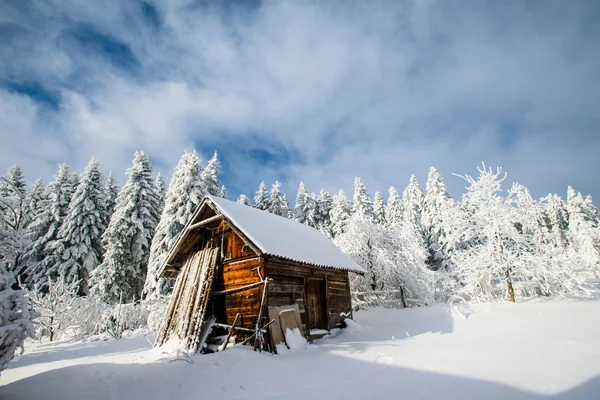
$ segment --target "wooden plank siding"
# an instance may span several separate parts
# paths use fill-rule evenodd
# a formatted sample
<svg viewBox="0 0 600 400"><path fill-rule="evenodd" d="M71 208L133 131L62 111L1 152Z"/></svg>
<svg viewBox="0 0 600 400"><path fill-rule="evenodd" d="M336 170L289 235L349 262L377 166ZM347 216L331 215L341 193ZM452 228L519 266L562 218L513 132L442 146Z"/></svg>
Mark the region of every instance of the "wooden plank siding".
<svg viewBox="0 0 600 400"><path fill-rule="evenodd" d="M323 307L327 307L327 328L332 329L342 324L346 317L339 314L344 313L351 313L351 301L348 272L330 268L316 268L307 266L300 263L273 257L268 257L265 262L265 272L267 276L275 280L268 285L267 302L269 306L279 306L297 303L301 313L302 324L308 329L309 319L307 313L311 311L306 309L307 301L307 279L325 279L325 297Z"/></svg>

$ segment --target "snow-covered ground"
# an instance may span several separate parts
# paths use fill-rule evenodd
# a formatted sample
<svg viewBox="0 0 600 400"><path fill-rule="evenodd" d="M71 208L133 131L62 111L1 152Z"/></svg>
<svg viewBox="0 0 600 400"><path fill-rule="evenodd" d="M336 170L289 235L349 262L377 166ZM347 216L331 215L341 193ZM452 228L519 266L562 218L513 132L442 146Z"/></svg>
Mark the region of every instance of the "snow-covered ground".
<svg viewBox="0 0 600 400"><path fill-rule="evenodd" d="M324 338L302 350L276 356L256 353L250 348L235 347L214 355L192 355L193 365L181 360L169 361L159 351L151 349L152 336L93 342L65 342L54 344L29 344L26 353L11 362L0 378L0 400L36 399L151 399L270 399L440 399L600 399L600 301L546 301L534 300L516 304L490 304L473 307L462 316L450 314L440 307L399 310L376 309L355 314L357 322L334 338Z"/></svg>

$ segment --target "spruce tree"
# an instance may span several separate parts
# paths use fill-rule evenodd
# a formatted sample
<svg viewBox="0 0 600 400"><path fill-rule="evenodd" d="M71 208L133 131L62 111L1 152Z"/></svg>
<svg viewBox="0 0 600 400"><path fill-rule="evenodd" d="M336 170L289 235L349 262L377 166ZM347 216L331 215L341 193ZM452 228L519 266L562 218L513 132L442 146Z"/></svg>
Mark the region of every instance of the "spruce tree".
<svg viewBox="0 0 600 400"><path fill-rule="evenodd" d="M374 222L378 224L385 224L386 220L385 213L385 205L383 195L377 191L374 196L373 208L375 217Z"/></svg>
<svg viewBox="0 0 600 400"><path fill-rule="evenodd" d="M25 212L30 220L34 220L45 208L48 201L45 188L41 176L33 183L31 191L27 195L25 201Z"/></svg>
<svg viewBox="0 0 600 400"><path fill-rule="evenodd" d="M159 201L159 205L158 208L159 214L161 214L163 209L164 209L165 204L166 188L166 184L163 178L161 173L159 172L156 177L155 182L155 186Z"/></svg>
<svg viewBox="0 0 600 400"><path fill-rule="evenodd" d="M48 245L48 249L53 253L47 264L47 273L52 276L57 276L66 283L71 283L79 281L78 290L79 295L88 294L88 288L89 274L102 262L103 250L101 237L108 224L108 217L106 209L106 202L103 179L98 162L93 156L82 175L81 180L76 189L68 208L68 212L60 228L57 240Z"/></svg>
<svg viewBox="0 0 600 400"><path fill-rule="evenodd" d="M331 224L331 219L330 215L333 205L333 199L330 193L323 189L321 189L317 198L316 205L316 228L331 239L332 235Z"/></svg>
<svg viewBox="0 0 600 400"><path fill-rule="evenodd" d="M251 206L252 205L250 199L244 194L240 194L238 198L237 203L243 204L249 206Z"/></svg>
<svg viewBox="0 0 600 400"><path fill-rule="evenodd" d="M346 228L351 214L351 207L344 191L340 189L339 193L333 196L333 201L332 208L330 214L332 235L334 238L346 232Z"/></svg>
<svg viewBox="0 0 600 400"><path fill-rule="evenodd" d="M263 180L259 186L259 190L257 191L255 196L254 199L254 207L260 210L266 210L268 207L269 203L267 195L267 188Z"/></svg>
<svg viewBox="0 0 600 400"><path fill-rule="evenodd" d="M219 195L219 197L224 198L222 199L227 199L227 191L225 185L222 185Z"/></svg>
<svg viewBox="0 0 600 400"><path fill-rule="evenodd" d="M8 265L8 268L12 271L20 271L23 254L28 244L25 235L25 229L29 222L31 217L26 211L25 183L19 167L15 165L9 168L5 177L0 178L0 258L4 258Z"/></svg>
<svg viewBox="0 0 600 400"><path fill-rule="evenodd" d="M290 212L289 204L287 204L287 200L281 192L281 186L278 180L272 186L269 199L268 206L266 210L271 213L287 218Z"/></svg>
<svg viewBox="0 0 600 400"><path fill-rule="evenodd" d="M374 220L375 217L373 209L373 204L368 194L364 184L360 177L356 177L354 183L354 192L352 208L352 214L361 213L369 220Z"/></svg>
<svg viewBox="0 0 600 400"><path fill-rule="evenodd" d="M591 208L588 202L586 202L580 192L576 192L573 188L569 186L567 198L567 209L569 217L569 240L572 251L580 260L589 267L596 267L600 261L600 234L599 223L595 208Z"/></svg>
<svg viewBox="0 0 600 400"><path fill-rule="evenodd" d="M118 196L118 203L102 238L105 250L104 261L92 272L90 280L90 293L95 296L109 303L116 303L121 300L127 302L140 299L145 280L151 242L159 217L158 212L159 200L155 185L152 178L152 168L148 156L143 152L135 152L132 167L127 171L128 179Z"/></svg>
<svg viewBox="0 0 600 400"><path fill-rule="evenodd" d="M444 222L443 218L448 209L453 206L453 202L447 191L445 181L434 167L431 167L429 172L421 217L421 221L425 238L425 245L427 246L429 254L428 259L428 265L430 269L435 270L446 267L448 260L448 256L447 251L441 243L446 241L441 237L445 235Z"/></svg>
<svg viewBox="0 0 600 400"><path fill-rule="evenodd" d="M403 218L404 212L402 204L402 200L398 191L392 186L388 189L388 200L385 212L386 221L388 225L396 225L401 223Z"/></svg>
<svg viewBox="0 0 600 400"><path fill-rule="evenodd" d="M167 255L190 218L204 197L205 192L201 176L202 168L198 157L195 152L184 152L177 165L171 178L165 201L165 206L162 212L152 243L148 265L148 269L143 294L145 299L152 299L168 293L171 287L169 280L159 278L158 273Z"/></svg>
<svg viewBox="0 0 600 400"><path fill-rule="evenodd" d="M412 174L408 185L403 192L402 197L402 202L404 214L403 218L404 222L413 224L418 230L422 230L421 220L421 216L424 204L424 195L422 189L421 189L415 176Z"/></svg>
<svg viewBox="0 0 600 400"><path fill-rule="evenodd" d="M118 195L120 189L111 171L108 176L106 182L104 190L105 190L105 197L107 202L107 206L106 208L109 220L113 213L115 208Z"/></svg>
<svg viewBox="0 0 600 400"><path fill-rule="evenodd" d="M315 227L316 211L317 205L316 201L308 192L304 183L300 182L296 198L296 202L293 214L296 221L310 226Z"/></svg>
<svg viewBox="0 0 600 400"><path fill-rule="evenodd" d="M47 271L48 266L54 264L56 255L52 250L53 242L59 238L59 232L63 222L69 211L69 204L75 189L73 175L66 164L60 164L54 181L49 184L47 192L48 198L48 205L27 228L27 236L32 241L25 256L25 281L30 288L37 287L46 291L48 279L56 279L55 271Z"/></svg>
<svg viewBox="0 0 600 400"><path fill-rule="evenodd" d="M11 165L8 169L5 175L5 178L12 187L16 188L21 195L25 197L26 191L26 184L22 172L21 168L17 165ZM6 192L7 193L12 191L7 188L5 184L0 183L0 197Z"/></svg>
<svg viewBox="0 0 600 400"><path fill-rule="evenodd" d="M218 196L220 192L221 182L219 179L219 176L221 172L221 165L218 159L218 155L216 151L210 161L201 173L201 178L203 183L205 194L209 194L214 196Z"/></svg>

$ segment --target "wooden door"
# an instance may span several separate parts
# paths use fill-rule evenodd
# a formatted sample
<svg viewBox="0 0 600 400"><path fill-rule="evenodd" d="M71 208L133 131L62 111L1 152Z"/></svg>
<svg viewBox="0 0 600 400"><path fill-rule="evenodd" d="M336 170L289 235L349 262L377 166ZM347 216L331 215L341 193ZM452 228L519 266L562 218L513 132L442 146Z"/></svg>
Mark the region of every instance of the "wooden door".
<svg viewBox="0 0 600 400"><path fill-rule="evenodd" d="M326 303L325 300L326 293L325 292L325 279L307 279L307 301L308 323L307 330L316 329L327 329Z"/></svg>

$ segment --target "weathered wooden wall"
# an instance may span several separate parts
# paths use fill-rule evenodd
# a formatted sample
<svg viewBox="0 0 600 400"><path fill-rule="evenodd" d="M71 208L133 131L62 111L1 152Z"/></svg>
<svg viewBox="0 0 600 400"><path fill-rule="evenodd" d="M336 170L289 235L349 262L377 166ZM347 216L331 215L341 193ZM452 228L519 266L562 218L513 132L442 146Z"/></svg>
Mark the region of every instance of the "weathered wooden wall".
<svg viewBox="0 0 600 400"><path fill-rule="evenodd" d="M268 306L280 306L297 303L300 310L302 323L306 332L309 328L309 322L315 318L309 315L310 311L307 306L308 301L306 288L309 280L323 280L325 288L324 304L321 306L326 308L327 320L327 329L335 328L339 324L343 323L343 319L352 315L341 316L341 313L351 313L351 301L348 272L335 269L309 267L296 262L270 257L265 262L265 274L274 280L268 284L267 301Z"/></svg>

